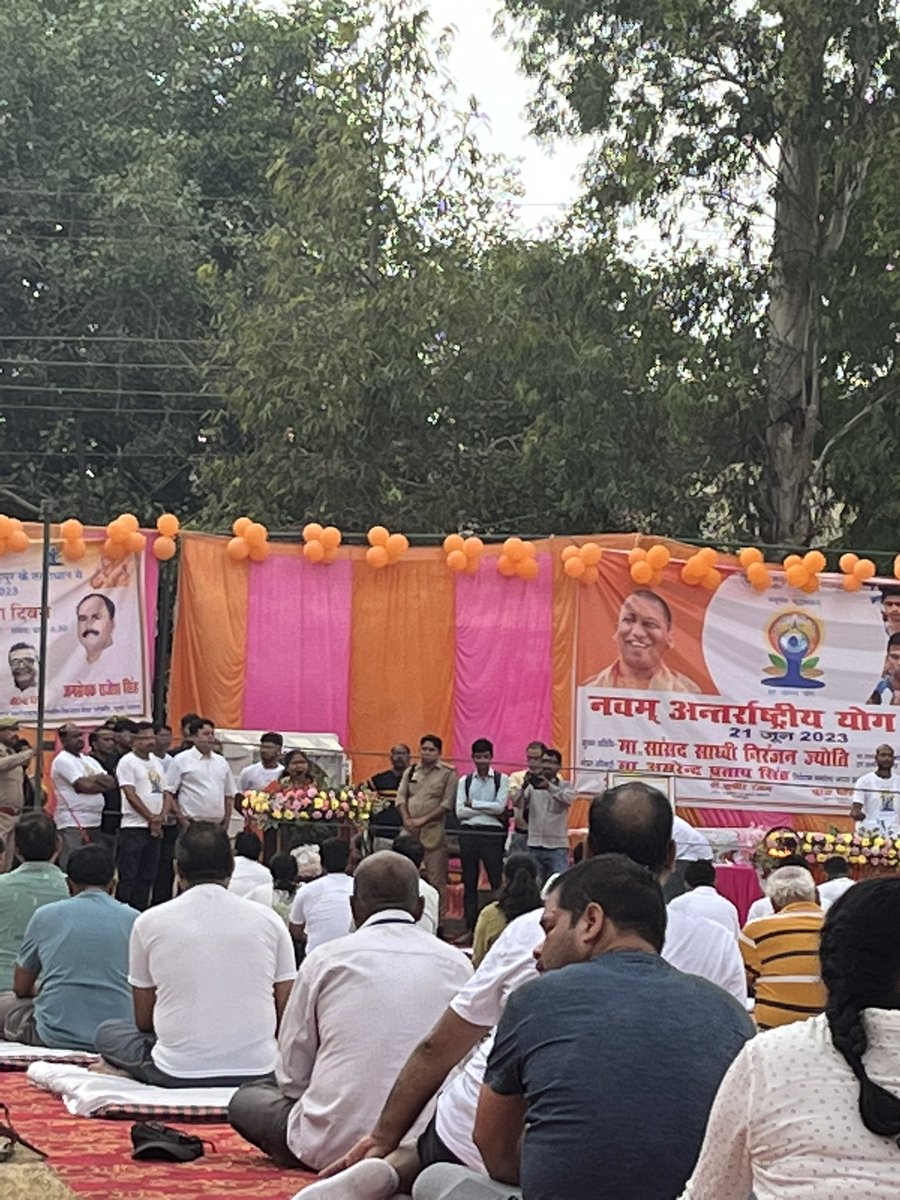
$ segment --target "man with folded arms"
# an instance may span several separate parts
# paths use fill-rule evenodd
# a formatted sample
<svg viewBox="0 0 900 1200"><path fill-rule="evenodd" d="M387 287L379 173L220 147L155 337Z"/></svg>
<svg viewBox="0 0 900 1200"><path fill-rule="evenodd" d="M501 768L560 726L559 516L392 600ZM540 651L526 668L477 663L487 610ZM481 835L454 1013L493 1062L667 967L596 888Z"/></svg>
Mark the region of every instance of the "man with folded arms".
<svg viewBox="0 0 900 1200"><path fill-rule="evenodd" d="M101 827L105 804L104 793L117 787L116 781L94 757L83 754L84 740L82 731L77 725L69 724L59 727L58 734L62 748L53 759L51 770L51 781L56 798L55 820L61 844L59 864L62 869L66 870L69 855L88 842L103 843L104 837Z"/></svg>
<svg viewBox="0 0 900 1200"><path fill-rule="evenodd" d="M214 824L195 822L181 834L176 850L176 873L183 894L138 916L130 943L129 978L133 995L133 1020L108 1021L97 1030L96 1048L111 1065L141 1081L162 1087L233 1086L270 1074L276 1064L276 1033L296 973L292 943L283 922L273 910L233 895L227 890L234 862L226 832Z"/></svg>
<svg viewBox="0 0 900 1200"><path fill-rule="evenodd" d="M131 751L119 758L115 772L121 789L121 821L117 844L117 861L119 880L116 895L119 900L141 911L147 909L159 865L162 843L162 832L167 812L165 801L165 771L162 761L152 752L155 740L152 722L140 722L135 725Z"/></svg>
<svg viewBox="0 0 900 1200"><path fill-rule="evenodd" d="M320 946L304 959L281 1026L276 1082L249 1084L239 1089L229 1106L229 1119L239 1133L266 1152L277 1164L318 1170L347 1151L371 1127L406 1056L472 974L465 955L422 930L416 923L422 908L416 869L409 860L389 850L367 857L356 870L351 906L358 931Z"/></svg>

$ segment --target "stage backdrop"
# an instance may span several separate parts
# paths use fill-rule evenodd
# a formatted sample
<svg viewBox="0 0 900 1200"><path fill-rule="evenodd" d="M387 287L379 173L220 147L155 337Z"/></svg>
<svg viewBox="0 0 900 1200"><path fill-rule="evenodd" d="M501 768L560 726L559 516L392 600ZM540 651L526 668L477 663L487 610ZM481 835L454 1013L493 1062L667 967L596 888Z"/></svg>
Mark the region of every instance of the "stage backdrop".
<svg viewBox="0 0 900 1200"><path fill-rule="evenodd" d="M148 552L113 564L100 555L100 540L89 540L86 556L76 563L64 562L55 543L51 548L47 669L46 720L54 725L68 719L93 723L112 714L140 716L151 712L149 644L152 638L156 607L156 562ZM38 654L40 627L42 562L40 526L27 525L31 548L20 554L7 553L0 560L0 712L19 717L25 727L33 724L37 710ZM86 538L101 537L100 531L86 531Z"/></svg>
<svg viewBox="0 0 900 1200"><path fill-rule="evenodd" d="M642 540L633 534L536 542L540 573L534 582L499 576L495 568L500 547L489 547L475 576L453 574L440 547L413 549L398 563L376 572L365 564L363 547L342 548L337 562L327 567L307 563L298 546L273 545L266 563L231 562L223 538L183 533L169 708L173 723L186 711L200 711L225 728L287 728L336 733L352 756L357 779L383 767L390 744L434 732L444 737L445 757L467 769L471 742L482 735L494 741L497 764L507 770L522 765L526 743L536 737L560 747L582 790L597 791L611 775L650 770L674 778L673 791L681 806L705 805L708 823L738 823L749 808L795 814L809 808L844 813L848 803L840 791L869 766L876 743L894 740L894 710L864 703L883 675L885 642L877 588L851 595L829 583L812 597L778 585L760 597L748 588L739 569L725 567L725 582L716 594L681 584L678 572L693 548L666 542L675 557L654 595L636 598L635 633L620 632L620 611L634 587L624 553ZM598 584L586 587L562 574L562 549L589 540L605 546Z"/></svg>

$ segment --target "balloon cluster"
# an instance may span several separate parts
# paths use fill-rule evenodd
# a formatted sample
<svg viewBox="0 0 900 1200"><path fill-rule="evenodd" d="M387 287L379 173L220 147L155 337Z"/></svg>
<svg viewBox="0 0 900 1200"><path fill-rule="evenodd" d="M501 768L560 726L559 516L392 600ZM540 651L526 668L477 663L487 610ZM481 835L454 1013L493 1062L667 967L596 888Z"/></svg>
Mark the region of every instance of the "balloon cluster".
<svg viewBox="0 0 900 1200"><path fill-rule="evenodd" d="M795 554L789 555L784 559L782 564L788 584L810 595L818 590L820 585L819 574L826 566L826 559L824 554L817 550L812 550L803 555Z"/></svg>
<svg viewBox="0 0 900 1200"><path fill-rule="evenodd" d="M602 549L597 543L588 542L578 547L571 545L564 548L561 557L564 573L569 577L587 585L595 584L599 577L598 565L603 553Z"/></svg>
<svg viewBox="0 0 900 1200"><path fill-rule="evenodd" d="M146 538L139 530L138 518L132 513L123 513L106 526L106 538L102 547L102 555L112 561L122 560L130 554L142 553L146 546Z"/></svg>
<svg viewBox="0 0 900 1200"><path fill-rule="evenodd" d="M538 576L540 568L537 560L535 547L533 543L528 543L517 537L510 537L503 543L502 552L497 561L497 569L500 574L506 577L514 576L526 580L532 580Z"/></svg>
<svg viewBox="0 0 900 1200"><path fill-rule="evenodd" d="M397 562L409 549L409 542L405 535L398 533L391 533L383 526L377 525L370 528L367 533L369 548L366 552L366 561L372 568L379 569Z"/></svg>
<svg viewBox="0 0 900 1200"><path fill-rule="evenodd" d="M0 557L9 551L20 553L28 549L30 542L21 520L0 514Z"/></svg>
<svg viewBox="0 0 900 1200"><path fill-rule="evenodd" d="M234 535L229 541L226 550L228 557L233 561L242 561L249 557L252 561L261 562L266 560L270 551L268 543L268 531L265 525L254 522L247 516L242 516L233 522L232 531Z"/></svg>
<svg viewBox="0 0 900 1200"><path fill-rule="evenodd" d="M304 558L310 563L327 565L335 561L342 538L342 532L336 527L331 525L323 527L320 523L312 522L304 526L302 533Z"/></svg>
<svg viewBox="0 0 900 1200"><path fill-rule="evenodd" d="M714 567L719 555L712 547L704 547L688 558L681 569L681 578L683 582L691 586L703 586L712 592L722 583L722 573Z"/></svg>
<svg viewBox="0 0 900 1200"><path fill-rule="evenodd" d="M84 557L87 549L84 537L84 526L79 520L72 518L62 522L60 526L60 532L62 539L61 553L64 559L69 562L78 561Z"/></svg>
<svg viewBox="0 0 900 1200"><path fill-rule="evenodd" d="M153 542L153 552L158 561L167 561L173 558L176 552L176 544L175 539L178 535L180 528L179 519L173 514L168 512L160 515L157 519L156 525L159 536Z"/></svg>
<svg viewBox="0 0 900 1200"><path fill-rule="evenodd" d="M646 550L637 546L628 552L628 560L630 567L630 574L633 582L641 586L657 586L661 581L664 570L671 560L671 555L668 549L662 544L657 544Z"/></svg>
<svg viewBox="0 0 900 1200"><path fill-rule="evenodd" d="M839 559L839 567L844 576L842 581L844 589L849 592L859 591L863 582L872 578L876 572L875 564L869 559L861 559L853 553L846 553Z"/></svg>
<svg viewBox="0 0 900 1200"><path fill-rule="evenodd" d="M738 555L738 561L744 569L747 580L756 592L763 592L772 586L772 577L765 564L763 554L758 548L748 547L741 550Z"/></svg>
<svg viewBox="0 0 900 1200"><path fill-rule="evenodd" d="M478 572L481 557L485 549L483 541L477 535L464 538L458 532L447 536L443 542L443 548L446 555L446 564L452 570L458 573L474 574Z"/></svg>

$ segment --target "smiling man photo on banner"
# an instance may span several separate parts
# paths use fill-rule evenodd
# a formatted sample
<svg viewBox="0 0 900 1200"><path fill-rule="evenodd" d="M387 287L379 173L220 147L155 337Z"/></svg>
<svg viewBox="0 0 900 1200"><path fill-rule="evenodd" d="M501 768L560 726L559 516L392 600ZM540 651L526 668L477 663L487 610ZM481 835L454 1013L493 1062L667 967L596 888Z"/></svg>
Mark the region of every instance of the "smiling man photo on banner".
<svg viewBox="0 0 900 1200"><path fill-rule="evenodd" d="M672 614L667 602L656 593L647 589L640 589L625 597L619 613L614 638L618 653L617 658L596 676L587 680L582 686L692 693L702 693L700 685L687 676L671 670L663 662L664 654L674 646Z"/></svg>

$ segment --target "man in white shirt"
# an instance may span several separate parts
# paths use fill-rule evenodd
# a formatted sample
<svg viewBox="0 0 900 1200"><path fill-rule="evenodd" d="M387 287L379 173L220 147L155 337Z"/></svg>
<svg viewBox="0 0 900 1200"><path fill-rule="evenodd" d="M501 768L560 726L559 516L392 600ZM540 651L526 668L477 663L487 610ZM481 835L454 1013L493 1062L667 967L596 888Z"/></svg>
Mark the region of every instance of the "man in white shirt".
<svg viewBox="0 0 900 1200"><path fill-rule="evenodd" d="M283 1166L301 1166L316 1171L343 1154L369 1129L410 1049L427 1031L471 975L471 966L462 953L426 933L415 925L421 908L417 872L410 861L388 850L366 858L357 869L351 906L358 931L313 951L302 963L280 1033L276 1082L243 1086L230 1101L229 1118L236 1130ZM362 1022L366 1033L358 1037Z"/></svg>
<svg viewBox="0 0 900 1200"><path fill-rule="evenodd" d="M350 847L346 842L334 838L321 846L321 857L324 873L298 889L293 901L289 917L291 935L297 943L305 941L306 955L327 942L346 935L353 928L350 901L353 891L353 878L346 873L349 861Z"/></svg>
<svg viewBox="0 0 900 1200"><path fill-rule="evenodd" d="M284 767L281 758L283 747L283 736L276 732L267 732L262 734L259 744L259 761L244 767L239 774L238 783L238 791L243 794L250 791L261 791L269 784L279 779L284 773Z"/></svg>
<svg viewBox="0 0 900 1200"><path fill-rule="evenodd" d="M509 782L508 776L498 771L492 771L493 745L487 738L479 738L472 745L471 752L475 770L459 779L456 796L456 815L459 822L459 840L464 898L464 912L467 929L471 933L474 929L478 914L478 885L481 865L483 864L493 891L498 891L502 880L502 866L507 833L505 817Z"/></svg>
<svg viewBox="0 0 900 1200"><path fill-rule="evenodd" d="M58 733L62 748L54 758L51 768L51 781L56 799L54 818L60 838L59 868L65 870L70 855L87 842L104 842L100 829L104 807L104 792L116 787L116 779L106 772L97 760L83 753L84 739L82 731L77 725L68 724L60 727Z"/></svg>
<svg viewBox="0 0 900 1200"><path fill-rule="evenodd" d="M273 882L271 872L261 863L262 851L262 842L257 834L249 830L243 830L234 839L234 870L228 888L233 894L243 897L249 897L253 892L253 899L271 905L273 901Z"/></svg>
<svg viewBox="0 0 900 1200"><path fill-rule="evenodd" d="M684 880L687 890L668 902L669 913L676 910L691 916L705 917L723 926L736 940L739 936L740 927L737 909L733 903L716 891L716 872L712 861L696 860L685 863Z"/></svg>
<svg viewBox="0 0 900 1200"><path fill-rule="evenodd" d="M197 821L182 833L176 851L176 873L182 894L138 916L131 934L129 976L134 1002L134 1022L106 1021L97 1031L96 1048L109 1063L143 1082L162 1087L233 1086L271 1074L277 1055L276 1036L295 975L294 951L283 922L272 909L229 894L227 887L234 865L226 832L214 825Z"/></svg>
<svg viewBox="0 0 900 1200"><path fill-rule="evenodd" d="M895 753L890 745L882 744L875 751L876 770L860 777L855 783L850 816L858 822L857 829L874 829L881 833L896 837L900 831L900 776L894 772Z"/></svg>
<svg viewBox="0 0 900 1200"><path fill-rule="evenodd" d="M541 910L532 911L511 922L488 952L470 983L458 994L403 1067L370 1134L327 1169L339 1177L306 1189L310 1200L341 1200L351 1194L355 1200L381 1200L408 1189L421 1167L448 1161L484 1171L481 1157L472 1139L478 1099L492 1039L488 1036L498 1022L511 991L537 976L534 951L542 943ZM652 870L661 881L675 863L671 804L661 792L637 782L610 789L592 803L586 854L622 853ZM747 985L738 943L715 922L670 910L662 957L677 969L711 980L745 1006ZM440 1094L434 1118L416 1144L401 1143L452 1070L460 1063L465 1063ZM363 1165L363 1156L386 1160L390 1171ZM354 1174L345 1180L339 1173L354 1165Z"/></svg>
<svg viewBox="0 0 900 1200"><path fill-rule="evenodd" d="M225 757L213 751L216 739L214 723L206 718L198 717L187 720L187 734L194 739L194 746L174 756L167 775L167 798L182 830L192 821L212 822L226 827L231 815L236 787Z"/></svg>
<svg viewBox="0 0 900 1200"><path fill-rule="evenodd" d="M823 869L827 880L818 886L819 900L823 906L826 899L830 905L853 886L855 881L850 877L848 860L840 855L832 855L823 864Z"/></svg>
<svg viewBox="0 0 900 1200"><path fill-rule="evenodd" d="M153 727L154 731L154 743L153 752L166 768L172 760L171 748L172 742L172 729L166 722L156 722Z"/></svg>
<svg viewBox="0 0 900 1200"><path fill-rule="evenodd" d="M437 890L423 877L424 849L417 840L405 834L400 834L391 845L391 849L411 861L419 874L419 895L423 902L422 912L417 923L427 932L437 935L440 927L440 896Z"/></svg>
<svg viewBox="0 0 900 1200"><path fill-rule="evenodd" d="M149 722L139 722L132 737L132 750L119 759L115 773L121 790L121 820L116 849L116 863L118 874L116 898L141 912L148 907L159 864L162 841L162 830L166 813L165 790L165 770L162 762L152 751L155 741L153 725Z"/></svg>

